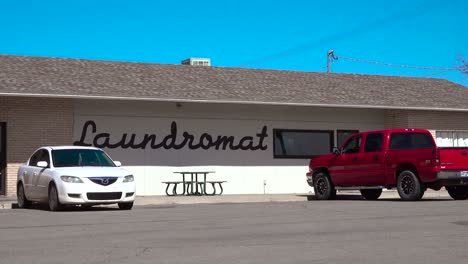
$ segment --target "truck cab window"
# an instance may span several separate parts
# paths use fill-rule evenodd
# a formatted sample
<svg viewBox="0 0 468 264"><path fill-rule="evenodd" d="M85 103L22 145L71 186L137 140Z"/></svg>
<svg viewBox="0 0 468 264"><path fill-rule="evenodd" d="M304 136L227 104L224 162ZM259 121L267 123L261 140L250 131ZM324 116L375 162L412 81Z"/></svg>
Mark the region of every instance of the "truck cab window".
<svg viewBox="0 0 468 264"><path fill-rule="evenodd" d="M342 150L342 153L347 154L358 153L360 148L361 142L361 136L356 136L347 141Z"/></svg>
<svg viewBox="0 0 468 264"><path fill-rule="evenodd" d="M366 136L366 140L364 150L364 152L376 152L381 150L382 148L383 138L383 134L381 133L376 133L372 134L369 134Z"/></svg>

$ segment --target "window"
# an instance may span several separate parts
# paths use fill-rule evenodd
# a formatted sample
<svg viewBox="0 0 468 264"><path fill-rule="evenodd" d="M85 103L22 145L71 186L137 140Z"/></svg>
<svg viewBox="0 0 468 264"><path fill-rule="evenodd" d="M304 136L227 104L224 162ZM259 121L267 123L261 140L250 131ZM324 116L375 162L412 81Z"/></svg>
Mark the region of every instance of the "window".
<svg viewBox="0 0 468 264"><path fill-rule="evenodd" d="M42 161L43 161L47 162L47 166L48 168L50 167L50 163L49 152L47 150L43 149L41 154L38 160L37 161L37 162Z"/></svg>
<svg viewBox="0 0 468 264"><path fill-rule="evenodd" d="M28 165L31 166L37 166L37 162L39 161L40 156L42 152L42 150L39 150L35 152L31 157Z"/></svg>
<svg viewBox="0 0 468 264"><path fill-rule="evenodd" d="M429 134L423 133L392 133L390 140L390 149L414 149L427 148L431 148L435 147L432 138Z"/></svg>
<svg viewBox="0 0 468 264"><path fill-rule="evenodd" d="M439 147L467 147L468 145L468 131L436 131L436 142Z"/></svg>
<svg viewBox="0 0 468 264"><path fill-rule="evenodd" d="M44 149L41 149L37 151L31 156L28 166L37 166L37 163L41 161L46 161L48 165L49 168L50 166L50 160L48 151Z"/></svg>
<svg viewBox="0 0 468 264"><path fill-rule="evenodd" d="M360 148L362 138L360 134L359 136L355 136L346 142L342 150L342 153L349 154L358 153Z"/></svg>
<svg viewBox="0 0 468 264"><path fill-rule="evenodd" d="M87 149L64 149L60 150L52 150L52 156L55 167L75 167L90 166L109 167L113 167L115 166L111 159L101 150Z"/></svg>
<svg viewBox="0 0 468 264"><path fill-rule="evenodd" d="M275 129L273 130L274 138L274 158L309 158L313 156L321 155L329 153L332 151L333 141L334 136L333 131L313 130L297 130Z"/></svg>
<svg viewBox="0 0 468 264"><path fill-rule="evenodd" d="M376 152L381 150L382 148L383 138L383 134L381 133L372 133L374 134L369 134L366 136L366 140L365 145L364 152Z"/></svg>
<svg viewBox="0 0 468 264"><path fill-rule="evenodd" d="M359 132L359 130L337 130L337 147L341 147L346 140L352 135Z"/></svg>

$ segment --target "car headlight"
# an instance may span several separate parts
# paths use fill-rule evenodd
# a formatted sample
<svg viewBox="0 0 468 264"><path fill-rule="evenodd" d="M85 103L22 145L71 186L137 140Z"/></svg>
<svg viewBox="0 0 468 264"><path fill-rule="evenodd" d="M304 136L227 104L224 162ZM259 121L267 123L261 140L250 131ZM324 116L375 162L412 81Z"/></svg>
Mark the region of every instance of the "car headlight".
<svg viewBox="0 0 468 264"><path fill-rule="evenodd" d="M62 181L70 183L83 183L83 182L79 177L71 176L62 176L60 177Z"/></svg>
<svg viewBox="0 0 468 264"><path fill-rule="evenodd" d="M129 176L125 176L123 182L133 182L134 180L134 176L132 175L127 175Z"/></svg>

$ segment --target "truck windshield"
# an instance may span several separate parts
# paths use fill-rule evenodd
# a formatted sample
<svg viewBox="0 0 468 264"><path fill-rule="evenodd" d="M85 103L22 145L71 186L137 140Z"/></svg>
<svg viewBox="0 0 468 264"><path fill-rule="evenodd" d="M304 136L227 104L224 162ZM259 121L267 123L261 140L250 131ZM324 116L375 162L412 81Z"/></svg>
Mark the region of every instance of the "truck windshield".
<svg viewBox="0 0 468 264"><path fill-rule="evenodd" d="M104 152L100 150L88 149L65 149L61 150L52 150L52 157L53 163L55 167L79 167L88 166L111 167L115 167L115 165L111 159Z"/></svg>

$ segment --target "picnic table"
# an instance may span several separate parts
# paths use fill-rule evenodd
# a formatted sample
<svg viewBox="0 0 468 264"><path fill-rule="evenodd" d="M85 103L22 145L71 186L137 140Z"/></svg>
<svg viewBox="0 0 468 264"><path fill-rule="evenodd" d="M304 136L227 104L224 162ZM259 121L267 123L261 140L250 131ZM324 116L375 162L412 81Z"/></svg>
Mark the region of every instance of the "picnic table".
<svg viewBox="0 0 468 264"><path fill-rule="evenodd" d="M166 184L166 195L170 196L193 195L211 195L209 196L217 195L221 195L223 192L223 188L222 184L227 181L207 181L207 175L209 174L216 173L213 171L179 171L173 173L182 175L182 181L169 181L161 182ZM208 193L207 189L207 184L211 184L213 191ZM180 183L182 186L182 191L180 194L178 191L178 186ZM172 185L172 193L168 192ZM216 185L220 186L219 187L219 193L217 190ZM187 179L189 174L191 179ZM203 174L203 179L200 178Z"/></svg>

